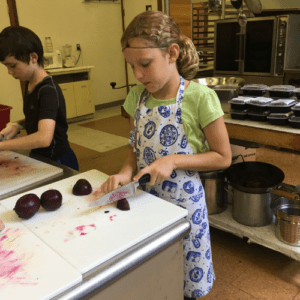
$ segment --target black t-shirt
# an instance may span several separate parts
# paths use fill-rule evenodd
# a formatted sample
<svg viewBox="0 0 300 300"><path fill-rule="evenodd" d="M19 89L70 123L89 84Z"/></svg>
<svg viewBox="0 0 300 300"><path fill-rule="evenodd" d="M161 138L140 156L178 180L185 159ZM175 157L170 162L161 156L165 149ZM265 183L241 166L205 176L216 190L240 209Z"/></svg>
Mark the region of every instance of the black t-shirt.
<svg viewBox="0 0 300 300"><path fill-rule="evenodd" d="M67 134L68 126L66 118L66 109L65 100L61 90L57 83L53 81L52 77L48 76L37 84L31 92L28 92L28 81L26 84L23 107L23 111L25 116L25 128L28 135L38 131L38 121L44 119L53 119L56 123L53 139L49 147L43 148L32 149L32 153L44 156L53 160L56 160L60 158L68 151L70 147Z"/></svg>

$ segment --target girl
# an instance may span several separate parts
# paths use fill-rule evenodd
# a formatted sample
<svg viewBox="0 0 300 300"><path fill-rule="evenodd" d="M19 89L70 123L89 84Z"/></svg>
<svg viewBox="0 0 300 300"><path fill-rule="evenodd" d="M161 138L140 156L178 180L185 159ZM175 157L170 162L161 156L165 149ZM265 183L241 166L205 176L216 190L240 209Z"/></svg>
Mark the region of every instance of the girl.
<svg viewBox="0 0 300 300"><path fill-rule="evenodd" d="M177 24L167 15L158 11L147 11L134 18L125 31L121 40L121 44L126 61L131 65L135 77L142 85L131 89L124 104L124 108L130 115L131 132L130 141L132 147L122 168L118 174L112 176L101 186L102 192L107 193L122 185L129 183L132 179L137 181L144 173L150 173L151 179L145 190L157 196L187 209L188 213L187 219L191 222L191 232L184 240L184 291L185 299L194 299L206 295L211 289L215 277L212 262L208 218L204 193L198 171L207 171L227 168L231 162L231 153L229 140L223 118L223 113L218 98L213 90L189 80L193 78L197 72L199 61L198 54L191 40L182 34Z"/></svg>
<svg viewBox="0 0 300 300"><path fill-rule="evenodd" d="M17 26L9 26L0 33L0 62L7 67L8 73L16 79L26 82L25 95L24 94L23 110L26 119L13 123L9 123L6 128L0 132L0 138L5 140L0 143L0 150L31 150L31 154L39 155L50 159L74 169L79 170L78 162L74 152L70 147L68 140L67 132L68 126L66 118L66 109L64 97L60 88L47 73L43 67L43 49L42 44L38 36L33 32L25 27ZM20 138L14 138L24 126L28 135Z"/></svg>

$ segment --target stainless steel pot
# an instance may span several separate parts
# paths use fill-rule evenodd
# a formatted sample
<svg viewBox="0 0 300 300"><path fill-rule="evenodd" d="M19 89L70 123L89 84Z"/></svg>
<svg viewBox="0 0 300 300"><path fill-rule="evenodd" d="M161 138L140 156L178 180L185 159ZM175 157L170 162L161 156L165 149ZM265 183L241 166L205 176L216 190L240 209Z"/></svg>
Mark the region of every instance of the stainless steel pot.
<svg viewBox="0 0 300 300"><path fill-rule="evenodd" d="M266 226L272 222L274 216L273 211L271 207L272 197L272 193L262 193L258 194L248 193L241 191L235 188L232 189L233 195L233 206L232 215L235 220L240 223L244 225L256 227L262 226Z"/></svg>
<svg viewBox="0 0 300 300"><path fill-rule="evenodd" d="M225 189L224 170L217 170L219 171L205 172L199 172L199 173L205 193L206 205L207 205L208 215L217 214L223 212L227 207L227 199L228 195Z"/></svg>

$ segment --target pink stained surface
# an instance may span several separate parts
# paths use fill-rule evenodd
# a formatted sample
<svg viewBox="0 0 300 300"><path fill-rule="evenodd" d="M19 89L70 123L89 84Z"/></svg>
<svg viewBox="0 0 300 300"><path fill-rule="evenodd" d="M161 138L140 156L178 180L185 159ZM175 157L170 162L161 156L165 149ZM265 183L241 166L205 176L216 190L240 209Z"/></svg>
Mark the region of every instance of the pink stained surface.
<svg viewBox="0 0 300 300"><path fill-rule="evenodd" d="M27 265L26 254L18 255L14 250L6 249L5 250L4 241L9 240L9 235L11 232L13 235L19 230L11 231L10 232L10 228L5 231L5 235L2 236L0 240L0 289L6 287L11 284L24 285L35 285L38 283L31 280L25 269L26 265ZM9 245L9 241L8 241L7 245Z"/></svg>
<svg viewBox="0 0 300 300"><path fill-rule="evenodd" d="M12 158L5 155L0 155L0 179L11 179L24 174L24 172L30 172L36 168L32 165L25 164L25 163L21 161L17 155Z"/></svg>
<svg viewBox="0 0 300 300"><path fill-rule="evenodd" d="M69 240L77 237L86 235L97 229L96 225L94 224L91 224L87 225L82 225L75 227L76 228L68 233L68 237L65 239L64 240L65 242L69 241Z"/></svg>

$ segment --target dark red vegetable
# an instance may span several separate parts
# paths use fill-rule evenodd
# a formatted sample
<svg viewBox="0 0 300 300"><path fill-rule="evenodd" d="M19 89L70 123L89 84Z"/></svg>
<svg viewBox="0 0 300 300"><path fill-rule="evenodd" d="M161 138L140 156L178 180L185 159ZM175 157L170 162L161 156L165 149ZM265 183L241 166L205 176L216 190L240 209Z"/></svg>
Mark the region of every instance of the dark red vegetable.
<svg viewBox="0 0 300 300"><path fill-rule="evenodd" d="M26 194L17 200L16 204L14 209L17 214L20 218L28 219L30 218L39 210L40 206L40 200L38 196L34 194Z"/></svg>
<svg viewBox="0 0 300 300"><path fill-rule="evenodd" d="M75 195L80 195L78 196L86 195L90 194L92 191L92 187L90 183L85 179L79 179L74 186L72 190L72 193Z"/></svg>
<svg viewBox="0 0 300 300"><path fill-rule="evenodd" d="M40 200L41 205L45 210L49 211L53 211L61 207L62 203L62 195L59 191L54 189L52 189L45 191L41 196L41 202Z"/></svg>
<svg viewBox="0 0 300 300"><path fill-rule="evenodd" d="M117 204L117 208L121 210L128 211L126 210L130 210L130 206L129 203L126 198L121 198L123 199L118 200Z"/></svg>

